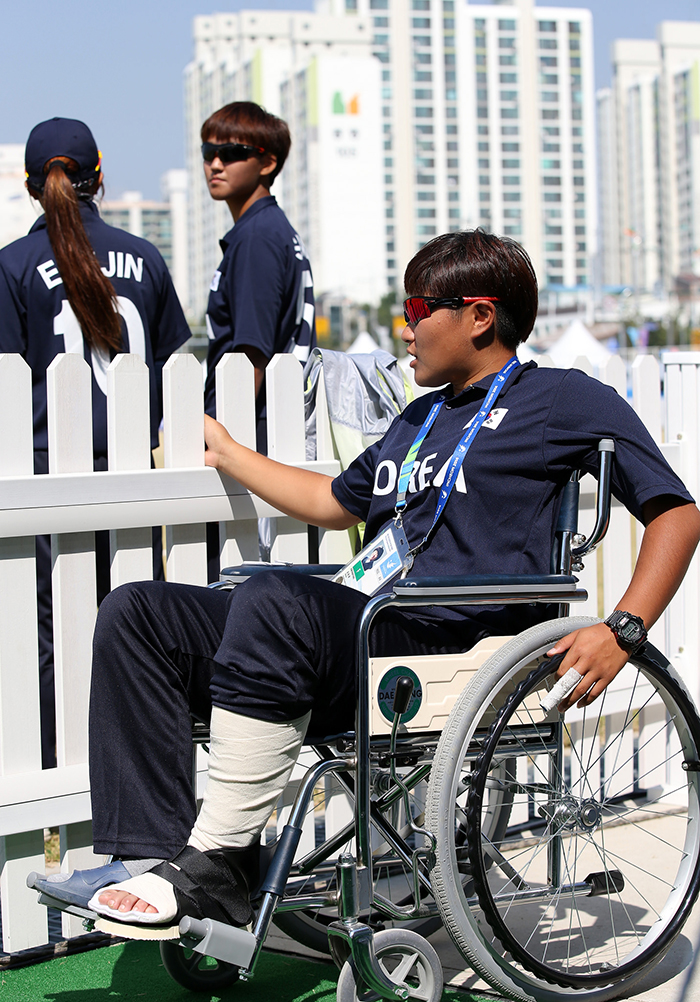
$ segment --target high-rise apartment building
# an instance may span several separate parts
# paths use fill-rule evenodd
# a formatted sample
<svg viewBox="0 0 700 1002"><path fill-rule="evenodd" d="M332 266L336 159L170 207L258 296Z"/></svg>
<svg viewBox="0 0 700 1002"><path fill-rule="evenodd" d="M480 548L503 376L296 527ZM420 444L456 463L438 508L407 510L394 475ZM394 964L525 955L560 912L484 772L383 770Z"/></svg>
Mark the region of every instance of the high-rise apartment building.
<svg viewBox="0 0 700 1002"><path fill-rule="evenodd" d="M164 198L163 202L144 200L140 192L134 191L125 192L120 200L105 200L100 203L100 214L106 223L148 240L159 250L168 267L179 298L185 310L189 309L187 214L187 175L184 169L173 169L161 176L161 186Z"/></svg>
<svg viewBox="0 0 700 1002"><path fill-rule="evenodd" d="M0 144L0 247L26 235L42 210L38 202L32 200L25 187L24 144Z"/></svg>
<svg viewBox="0 0 700 1002"><path fill-rule="evenodd" d="M598 93L601 203L601 239L602 277L605 284L631 286L639 291L659 292L672 290L679 275L700 274L700 22L663 22L658 27L656 40L617 40L613 46L613 85Z"/></svg>
<svg viewBox="0 0 700 1002"><path fill-rule="evenodd" d="M344 225L333 246L332 226L325 242L320 230L344 194L323 196L328 173L313 168L337 142L336 128L319 129L315 116L336 98L329 67L334 57L375 61L375 72L358 75L364 94L374 81L376 116L362 131L380 129L377 181L362 180L361 192L382 192L378 211L362 219L355 210L354 231L364 229L364 254L379 252L382 260L371 265L381 280L400 291L404 266L420 246L439 233L478 225L521 241L532 257L542 286L584 286L591 282L591 261L596 252L595 113L591 14L585 9L534 7L532 0L477 5L461 0L316 0L316 14L252 11L195 18L195 59L186 72L188 163L191 181L192 259L191 282L195 300L203 311L207 285L218 259L217 240L228 227L224 207L211 204L200 176L199 125L213 109L232 99L256 99L277 114L288 108L296 147L280 199L309 246L312 264L324 284L333 271L330 254L342 255L341 241L354 232ZM344 198L356 211L364 199L349 189ZM314 90L320 79L328 80L327 95ZM369 144L362 161L370 168Z"/></svg>
<svg viewBox="0 0 700 1002"><path fill-rule="evenodd" d="M200 126L214 110L234 100L252 100L290 121L293 145L290 161L271 189L307 245L317 292L331 291L339 271L328 254L330 235L328 231L329 212L341 218L336 235L338 260L345 265L344 280L359 293L364 274L372 277L364 298L380 285L386 287L380 213L375 206L372 186L381 186L381 154L375 96L367 86L378 77L370 52L370 25L366 19L351 20L311 12L245 11L194 18L194 58L185 71L186 162L190 184L190 283L195 314L201 316L206 308L209 284L221 256L218 241L233 224L226 204L212 202L202 176ZM356 97L353 131L340 144L326 120L336 101L343 101L345 108ZM357 232L366 231L363 257L348 255L347 248L355 245L355 233L349 234L345 226L346 216ZM284 179L288 171L297 178L298 187L293 193ZM348 171L341 150L358 164L358 171ZM382 194L379 190L375 197L381 206Z"/></svg>
<svg viewBox="0 0 700 1002"><path fill-rule="evenodd" d="M382 109L385 161L385 237L390 280L400 288L402 267L426 240L448 230L479 225L522 241L533 259L541 285L572 286L589 284L596 237L595 145L592 24L589 10L534 6L532 0L476 5L460 0L317 0L317 7L348 19L369 17L373 26L373 52L382 65Z"/></svg>

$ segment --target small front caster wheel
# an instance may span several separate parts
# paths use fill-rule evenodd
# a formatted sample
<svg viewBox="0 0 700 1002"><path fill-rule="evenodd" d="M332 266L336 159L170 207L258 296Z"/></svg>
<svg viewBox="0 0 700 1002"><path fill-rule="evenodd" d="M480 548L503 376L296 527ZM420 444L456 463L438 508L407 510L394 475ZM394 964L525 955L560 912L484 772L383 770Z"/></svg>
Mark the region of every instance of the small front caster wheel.
<svg viewBox="0 0 700 1002"><path fill-rule="evenodd" d="M408 929L394 928L377 932L374 937L374 950L380 966L389 979L409 991L408 998L428 1002L439 1002L443 992L443 974L441 964L436 951L423 937ZM337 1002L372 1002L381 997L366 987L349 960L343 967L339 977L337 991Z"/></svg>
<svg viewBox="0 0 700 1002"><path fill-rule="evenodd" d="M180 946L177 940L160 942L160 954L166 971L179 985L191 991L210 992L229 987L239 979L239 970L237 966L220 961Z"/></svg>

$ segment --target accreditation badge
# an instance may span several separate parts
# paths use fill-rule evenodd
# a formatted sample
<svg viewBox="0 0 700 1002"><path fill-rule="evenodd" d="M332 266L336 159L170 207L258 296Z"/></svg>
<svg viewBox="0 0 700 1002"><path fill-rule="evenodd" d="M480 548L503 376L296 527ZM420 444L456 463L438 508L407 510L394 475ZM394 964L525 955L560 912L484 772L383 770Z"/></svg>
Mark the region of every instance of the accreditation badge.
<svg viewBox="0 0 700 1002"><path fill-rule="evenodd" d="M384 531L366 546L334 577L333 581L371 596L378 592L384 584L393 578L406 566L410 566L409 548L403 526L392 522Z"/></svg>

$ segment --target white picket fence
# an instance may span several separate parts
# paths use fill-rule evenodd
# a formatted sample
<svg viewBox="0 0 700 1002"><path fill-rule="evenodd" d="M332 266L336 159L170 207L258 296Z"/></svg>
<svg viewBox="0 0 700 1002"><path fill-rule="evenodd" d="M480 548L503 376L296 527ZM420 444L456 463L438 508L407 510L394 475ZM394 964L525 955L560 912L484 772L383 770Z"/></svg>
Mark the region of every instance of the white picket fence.
<svg viewBox="0 0 700 1002"><path fill-rule="evenodd" d="M167 579L196 584L206 583L205 522L221 522L222 567L258 557L257 517L280 514L213 469L204 466L201 369L192 355L174 355L164 368L164 469L150 470L148 375L139 357L121 354L108 369L109 472L92 473L91 370L79 355L67 354L56 357L48 372L49 475L33 476L30 370L19 356L0 354L0 894L4 951L14 952L47 942L47 913L24 884L27 872L44 868L44 828L60 826L62 870L98 865L92 853L87 755L87 710L91 641L96 612L94 531L110 529L112 586L151 576L151 525L166 525ZM661 368L666 389L663 409L659 365L651 356L639 356L631 369L635 408L693 494L698 492L700 352L668 356ZM305 461L302 372L293 356L276 356L267 371L269 455L278 460L333 475L338 472L322 387L319 394L317 461ZM41 771L34 535L52 533L58 769ZM613 607L629 579L642 529L617 505L601 557L590 558L581 578L591 597L580 612L596 615ZM651 638L675 663L696 696L700 695L698 590L700 584L696 559L677 598ZM255 446L253 369L244 355L227 355L216 372L220 419L240 442ZM280 516L271 559L304 562L309 558L306 526ZM320 560L344 563L351 555L347 533L321 532ZM613 358L599 377L626 395L626 372L621 359ZM323 816L327 831L347 821L347 807L339 796ZM585 532L593 522L591 485L584 485L582 527ZM80 921L63 916L66 936L82 933ZM313 846L314 832L310 828L304 841Z"/></svg>

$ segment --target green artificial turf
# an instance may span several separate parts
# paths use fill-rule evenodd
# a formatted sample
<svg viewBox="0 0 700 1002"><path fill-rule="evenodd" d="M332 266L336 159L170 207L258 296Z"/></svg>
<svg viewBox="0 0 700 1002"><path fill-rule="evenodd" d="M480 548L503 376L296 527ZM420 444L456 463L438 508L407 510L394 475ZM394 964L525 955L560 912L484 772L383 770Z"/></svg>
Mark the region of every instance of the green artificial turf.
<svg viewBox="0 0 700 1002"><path fill-rule="evenodd" d="M335 966L278 954L264 953L259 961L254 978L246 983L238 983L220 992L191 993L174 982L163 968L157 944L133 941L52 960L27 967L0 972L0 1001L5 1002L126 1002L206 1002L332 1002L336 1002L337 972ZM471 1002L477 998L467 993L445 990L442 1002Z"/></svg>

